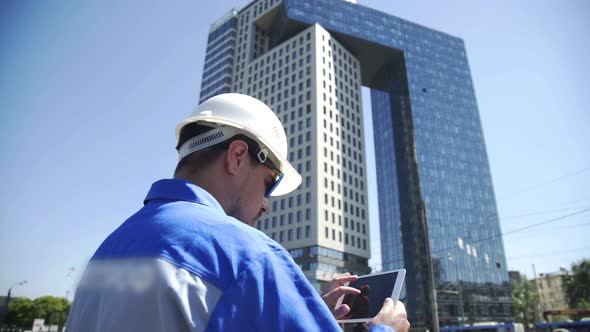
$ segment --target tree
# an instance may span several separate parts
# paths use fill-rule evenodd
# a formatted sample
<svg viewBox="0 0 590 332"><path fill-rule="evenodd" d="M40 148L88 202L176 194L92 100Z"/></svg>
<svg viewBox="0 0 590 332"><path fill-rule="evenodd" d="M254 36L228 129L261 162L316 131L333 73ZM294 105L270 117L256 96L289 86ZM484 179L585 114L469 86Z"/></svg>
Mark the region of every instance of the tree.
<svg viewBox="0 0 590 332"><path fill-rule="evenodd" d="M27 298L18 298L13 300L9 304L8 309L8 313L6 319L6 323L9 325L13 325L23 327L32 326L33 320L34 318L32 314L33 301Z"/></svg>
<svg viewBox="0 0 590 332"><path fill-rule="evenodd" d="M50 296L43 296L32 301L26 298L22 298L16 299L10 303L8 310L7 322L8 324L22 327L31 327L35 318L43 318L46 325L58 325L62 327L67 319L71 305L65 298L61 298Z"/></svg>
<svg viewBox="0 0 590 332"><path fill-rule="evenodd" d="M569 304L571 308L580 309L590 309L590 259L584 259L579 262L572 264L571 274L567 275L565 278L565 289Z"/></svg>
<svg viewBox="0 0 590 332"><path fill-rule="evenodd" d="M540 321L540 317L538 317L538 311L536 310L539 304L539 298L534 283L526 279L526 276L522 276L520 283L514 280L511 282L512 294L512 298L516 321L522 323L527 331L531 330L536 321Z"/></svg>

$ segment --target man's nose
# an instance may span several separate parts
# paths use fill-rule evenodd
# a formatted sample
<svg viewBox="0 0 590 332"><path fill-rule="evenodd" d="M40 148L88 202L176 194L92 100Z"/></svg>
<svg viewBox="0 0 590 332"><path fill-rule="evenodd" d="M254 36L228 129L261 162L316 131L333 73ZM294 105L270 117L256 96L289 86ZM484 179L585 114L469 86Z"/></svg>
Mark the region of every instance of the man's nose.
<svg viewBox="0 0 590 332"><path fill-rule="evenodd" d="M270 211L270 206L268 198L264 198L261 208L261 214L264 214Z"/></svg>

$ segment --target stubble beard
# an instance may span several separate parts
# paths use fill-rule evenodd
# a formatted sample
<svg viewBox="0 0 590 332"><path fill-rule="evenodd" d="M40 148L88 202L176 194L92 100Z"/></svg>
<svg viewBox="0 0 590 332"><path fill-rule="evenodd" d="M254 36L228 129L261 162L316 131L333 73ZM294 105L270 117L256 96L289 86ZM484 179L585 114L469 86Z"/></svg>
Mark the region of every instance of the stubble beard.
<svg viewBox="0 0 590 332"><path fill-rule="evenodd" d="M243 215L241 206L242 202L242 199L238 196L239 197L235 198L227 212L228 215L242 222L243 223L253 227L255 227L255 224L258 219L259 218L255 218L251 220L247 220L245 216Z"/></svg>
<svg viewBox="0 0 590 332"><path fill-rule="evenodd" d="M246 222L242 219L241 212L241 207L240 202L241 204L241 198L237 198L233 200L231 205L227 212L228 215L235 218L236 219L240 220L242 222Z"/></svg>

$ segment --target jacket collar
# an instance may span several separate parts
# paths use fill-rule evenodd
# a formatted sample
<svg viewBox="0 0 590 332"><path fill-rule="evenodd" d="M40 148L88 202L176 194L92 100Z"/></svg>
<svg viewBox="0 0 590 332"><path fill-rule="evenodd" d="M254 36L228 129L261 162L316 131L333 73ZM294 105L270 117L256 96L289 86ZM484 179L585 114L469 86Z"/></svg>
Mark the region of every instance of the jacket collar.
<svg viewBox="0 0 590 332"><path fill-rule="evenodd" d="M151 200L158 199L177 201L186 201L204 205L224 211L223 209L217 200L209 193L202 188L184 179L162 179L152 184L152 185L144 201L144 205L147 205Z"/></svg>

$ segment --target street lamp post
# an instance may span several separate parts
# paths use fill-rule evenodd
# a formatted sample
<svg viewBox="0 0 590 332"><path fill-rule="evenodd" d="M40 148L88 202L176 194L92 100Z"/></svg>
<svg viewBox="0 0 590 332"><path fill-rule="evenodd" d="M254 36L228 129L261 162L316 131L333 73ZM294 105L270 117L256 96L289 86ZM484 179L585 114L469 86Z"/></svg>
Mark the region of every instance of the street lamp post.
<svg viewBox="0 0 590 332"><path fill-rule="evenodd" d="M6 315L8 312L8 305L10 301L11 293L13 287L23 285L27 283L26 279L22 281L18 282L15 283L9 287L3 308L2 312L0 314L0 320L3 324L4 323Z"/></svg>
<svg viewBox="0 0 590 332"><path fill-rule="evenodd" d="M78 270L74 267L70 267L68 270L68 272L65 277L69 280L71 281L73 278L73 274ZM71 290L72 286L70 285L66 291L65 295L66 293L65 299L69 301L69 295L71 292Z"/></svg>

